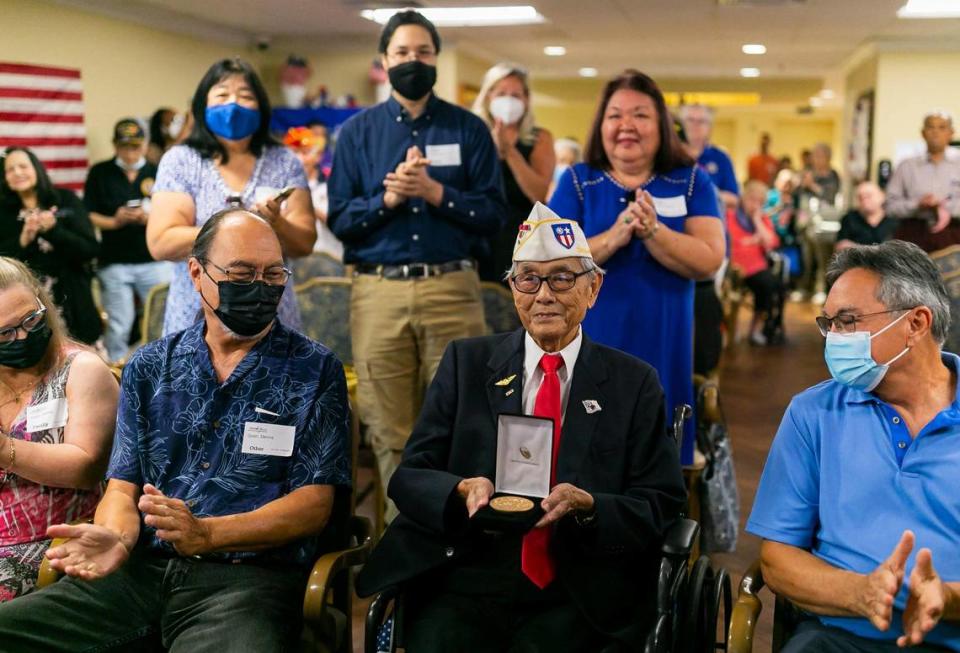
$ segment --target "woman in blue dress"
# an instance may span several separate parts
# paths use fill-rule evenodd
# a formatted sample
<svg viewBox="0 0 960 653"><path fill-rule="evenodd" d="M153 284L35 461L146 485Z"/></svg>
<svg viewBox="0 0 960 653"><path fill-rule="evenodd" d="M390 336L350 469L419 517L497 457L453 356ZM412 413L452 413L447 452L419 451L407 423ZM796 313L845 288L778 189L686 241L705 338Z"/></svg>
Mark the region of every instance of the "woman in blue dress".
<svg viewBox="0 0 960 653"><path fill-rule="evenodd" d="M562 217L579 221L588 239L594 259L607 272L599 299L582 324L587 334L598 342L621 349L651 363L657 370L665 390L668 421L676 405L693 402L693 310L694 280L710 278L723 261L725 245L716 192L707 174L683 151L660 90L650 77L629 69L606 85L589 137L584 162L565 171L548 205ZM692 463L695 436L692 422L688 422L682 449L682 463Z"/></svg>

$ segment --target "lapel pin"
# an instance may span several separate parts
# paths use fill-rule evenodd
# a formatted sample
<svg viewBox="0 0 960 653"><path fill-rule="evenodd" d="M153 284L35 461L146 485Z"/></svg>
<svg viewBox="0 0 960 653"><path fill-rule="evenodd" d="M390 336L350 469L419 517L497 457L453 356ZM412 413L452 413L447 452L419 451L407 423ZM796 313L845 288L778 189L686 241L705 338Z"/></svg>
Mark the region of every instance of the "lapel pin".
<svg viewBox="0 0 960 653"><path fill-rule="evenodd" d="M508 386L518 375L514 374L507 377L496 382L495 383L496 386Z"/></svg>
<svg viewBox="0 0 960 653"><path fill-rule="evenodd" d="M510 388L505 394L505 397L509 397L510 396L514 393L514 389Z"/></svg>
<svg viewBox="0 0 960 653"><path fill-rule="evenodd" d="M584 407L588 415L601 411L601 406L596 400L588 399L582 401Z"/></svg>

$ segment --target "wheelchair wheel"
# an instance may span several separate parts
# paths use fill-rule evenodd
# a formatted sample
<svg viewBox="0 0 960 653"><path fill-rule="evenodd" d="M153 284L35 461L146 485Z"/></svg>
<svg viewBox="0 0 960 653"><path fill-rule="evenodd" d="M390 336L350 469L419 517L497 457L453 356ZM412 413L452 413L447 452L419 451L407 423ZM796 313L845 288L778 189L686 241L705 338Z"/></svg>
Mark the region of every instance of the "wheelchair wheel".
<svg viewBox="0 0 960 653"><path fill-rule="evenodd" d="M713 652L719 650L728 651L727 636L729 632L732 609L732 590L730 576L723 567L714 573L712 585L709 589L710 593L710 600L709 613L705 631L708 639L712 640L706 650Z"/></svg>
<svg viewBox="0 0 960 653"><path fill-rule="evenodd" d="M701 556L694 564L690 572L684 604L678 616L681 626L674 650L678 653L713 653L713 635L708 636L707 626L710 604L712 600L710 588L713 583L713 573L708 556Z"/></svg>

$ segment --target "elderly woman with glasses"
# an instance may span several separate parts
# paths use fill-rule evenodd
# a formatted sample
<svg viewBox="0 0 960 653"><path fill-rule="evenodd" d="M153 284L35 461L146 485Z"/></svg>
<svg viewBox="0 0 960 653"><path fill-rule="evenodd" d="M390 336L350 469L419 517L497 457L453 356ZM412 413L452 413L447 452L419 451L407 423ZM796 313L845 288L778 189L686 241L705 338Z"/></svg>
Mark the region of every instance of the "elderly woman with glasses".
<svg viewBox="0 0 960 653"><path fill-rule="evenodd" d="M112 444L118 399L118 385L103 360L69 339L62 319L53 308L51 297L23 263L0 256L0 603L33 590L41 561L50 542L46 534L48 526L92 517L100 496L100 485Z"/></svg>

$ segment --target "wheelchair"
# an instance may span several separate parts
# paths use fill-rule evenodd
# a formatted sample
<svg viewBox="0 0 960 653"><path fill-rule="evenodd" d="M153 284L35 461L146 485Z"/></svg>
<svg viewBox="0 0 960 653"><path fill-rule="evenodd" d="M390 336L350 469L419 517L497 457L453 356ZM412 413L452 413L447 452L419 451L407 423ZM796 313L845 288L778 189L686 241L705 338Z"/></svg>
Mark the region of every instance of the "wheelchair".
<svg viewBox="0 0 960 653"><path fill-rule="evenodd" d="M729 631L732 606L732 591L730 577L724 568L713 568L708 557L695 555L700 529L696 521L682 516L668 528L660 548L660 560L655 601L656 611L643 648L644 653L708 653L718 650L727 650L726 635ZM376 595L370 604L365 620L364 653L393 652L404 646L404 603L401 588L392 587ZM672 433L678 444L683 432L683 424L692 414L691 407L679 405L674 414Z"/></svg>
<svg viewBox="0 0 960 653"><path fill-rule="evenodd" d="M727 647L728 653L752 653L756 623L762 610L762 604L758 594L764 585L760 560L756 559L744 574L739 587L738 597L731 614ZM775 596L774 618L771 653L779 653L803 619L803 615L795 605L783 597Z"/></svg>

